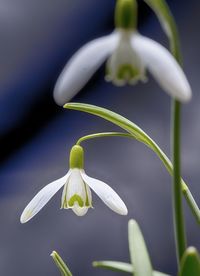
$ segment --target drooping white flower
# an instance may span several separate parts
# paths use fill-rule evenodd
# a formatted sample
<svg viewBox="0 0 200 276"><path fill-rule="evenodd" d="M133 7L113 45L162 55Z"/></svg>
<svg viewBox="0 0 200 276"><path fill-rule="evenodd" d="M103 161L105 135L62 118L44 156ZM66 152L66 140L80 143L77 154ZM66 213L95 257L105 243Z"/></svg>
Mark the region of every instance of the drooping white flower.
<svg viewBox="0 0 200 276"><path fill-rule="evenodd" d="M117 0L115 17L116 21L116 30L109 35L93 40L82 47L70 60L66 65L57 81L54 91L54 99L59 105L63 105L79 92L103 63L107 60L107 70L106 80L110 81L116 85L135 84L138 80L146 81L146 69L150 72L165 91L173 97L183 102L189 101L191 97L191 89L189 84L183 71L177 62L168 50L158 43L151 39L143 36L138 33L136 29L137 9L137 5L135 1L131 0Z"/></svg>
<svg viewBox="0 0 200 276"><path fill-rule="evenodd" d="M23 212L20 219L21 223L25 223L35 216L61 188L64 186L61 203L61 208L67 209L71 209L76 215L81 216L85 215L87 213L88 209L92 207L92 200L91 189L95 192L108 207L115 212L121 215L127 215L128 211L124 203L114 190L104 182L88 176L83 169L83 150L81 146L75 145L72 149L70 155L70 168L67 174L63 177L45 186L30 202L26 207Z"/></svg>

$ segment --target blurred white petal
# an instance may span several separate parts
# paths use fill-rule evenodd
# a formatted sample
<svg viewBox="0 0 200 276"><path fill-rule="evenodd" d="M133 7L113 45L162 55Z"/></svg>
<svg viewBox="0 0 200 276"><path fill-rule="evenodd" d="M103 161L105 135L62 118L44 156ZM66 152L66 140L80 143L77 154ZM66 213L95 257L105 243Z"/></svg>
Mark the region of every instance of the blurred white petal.
<svg viewBox="0 0 200 276"><path fill-rule="evenodd" d="M54 91L54 98L57 104L63 105L79 92L92 76L95 72L113 51L117 45L118 35L119 33L115 32L110 35L99 38L92 41L83 46L78 52L74 54L70 60L66 65L57 81Z"/></svg>
<svg viewBox="0 0 200 276"><path fill-rule="evenodd" d="M47 203L55 194L66 182L68 177L69 177L69 171L65 176L47 185L36 194L36 195L30 202L26 207L23 212L20 218L20 222L23 223L25 223L35 216Z"/></svg>
<svg viewBox="0 0 200 276"><path fill-rule="evenodd" d="M132 37L132 46L138 54L143 62L164 90L173 97L183 102L189 101L192 95L190 86L183 71L177 62L167 49L166 49L158 43L146 37L142 36L138 34L134 34Z"/></svg>
<svg viewBox="0 0 200 276"><path fill-rule="evenodd" d="M124 203L115 191L109 186L103 182L99 180L92 178L88 176L83 172L81 172L82 177L85 182L101 199L110 209L117 213L121 215L127 215L128 211L125 204Z"/></svg>
<svg viewBox="0 0 200 276"><path fill-rule="evenodd" d="M131 44L132 35L133 33L129 31L120 30L118 31L119 35L119 40L118 44L116 48L107 62L107 73L105 79L108 81L110 81L114 84L118 86L125 86L123 85L128 84L132 85L136 83L140 80L143 81L146 79L145 74L145 67L143 63L138 55L134 50Z"/></svg>

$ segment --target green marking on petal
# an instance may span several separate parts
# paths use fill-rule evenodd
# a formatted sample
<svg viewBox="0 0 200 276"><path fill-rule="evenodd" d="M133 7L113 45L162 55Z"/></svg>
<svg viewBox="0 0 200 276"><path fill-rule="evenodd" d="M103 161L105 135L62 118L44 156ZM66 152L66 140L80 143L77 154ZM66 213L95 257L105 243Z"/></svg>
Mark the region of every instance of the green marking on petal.
<svg viewBox="0 0 200 276"><path fill-rule="evenodd" d="M74 194L70 199L68 202L68 206L71 207L73 207L75 202L77 202L79 206L79 207L83 207L84 205L83 199L78 195L76 194Z"/></svg>
<svg viewBox="0 0 200 276"><path fill-rule="evenodd" d="M84 185L86 194L86 199L85 206L87 207L91 207L91 202L89 200L88 192L86 186L87 185L84 181Z"/></svg>
<svg viewBox="0 0 200 276"><path fill-rule="evenodd" d="M137 68L136 68L129 64L125 64L121 65L118 69L117 76L118 79L123 80L130 80L135 78L139 78L140 74L140 70Z"/></svg>
<svg viewBox="0 0 200 276"><path fill-rule="evenodd" d="M64 209L62 208L67 209L68 208L66 196L67 192L68 184L68 182L67 182L64 187L61 200L61 209Z"/></svg>
<svg viewBox="0 0 200 276"><path fill-rule="evenodd" d="M27 220L28 220L32 217L33 213L31 210L27 210L24 216L26 221Z"/></svg>

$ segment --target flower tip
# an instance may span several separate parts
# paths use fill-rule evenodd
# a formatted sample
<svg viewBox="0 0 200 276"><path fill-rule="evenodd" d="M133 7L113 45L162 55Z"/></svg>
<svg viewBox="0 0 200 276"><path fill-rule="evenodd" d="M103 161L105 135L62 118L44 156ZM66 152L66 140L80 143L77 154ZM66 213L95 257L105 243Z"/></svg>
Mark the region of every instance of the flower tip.
<svg viewBox="0 0 200 276"><path fill-rule="evenodd" d="M121 200L121 204L112 210L115 211L117 214L125 216L128 215L128 210L124 202L122 201Z"/></svg>
<svg viewBox="0 0 200 276"><path fill-rule="evenodd" d="M125 205L123 209L122 207L121 214L121 215L125 215L123 216L128 215L128 210L126 206Z"/></svg>
<svg viewBox="0 0 200 276"><path fill-rule="evenodd" d="M20 223L23 224L27 222L27 220L23 217L21 215L20 219Z"/></svg>
<svg viewBox="0 0 200 276"><path fill-rule="evenodd" d="M185 90L185 92L182 97L182 102L184 103L188 103L192 98L192 91L190 87L187 87L189 88Z"/></svg>
<svg viewBox="0 0 200 276"><path fill-rule="evenodd" d="M53 98L57 105L62 106L66 103L66 99L65 101L62 96L60 94L57 88L57 84L54 89L53 96Z"/></svg>
<svg viewBox="0 0 200 276"><path fill-rule="evenodd" d="M32 217L32 212L30 211L23 211L23 212L20 218L20 222L23 224L29 221Z"/></svg>

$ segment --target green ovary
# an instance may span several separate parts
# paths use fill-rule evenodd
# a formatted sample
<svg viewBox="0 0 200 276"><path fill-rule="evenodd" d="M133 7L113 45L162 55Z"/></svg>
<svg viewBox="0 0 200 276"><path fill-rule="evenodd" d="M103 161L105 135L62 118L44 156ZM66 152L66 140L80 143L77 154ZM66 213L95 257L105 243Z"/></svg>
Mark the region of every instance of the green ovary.
<svg viewBox="0 0 200 276"><path fill-rule="evenodd" d="M75 202L77 202L79 206L79 207L83 207L84 205L83 199L78 195L76 194L74 194L70 199L68 202L68 206L71 207L73 207Z"/></svg>

